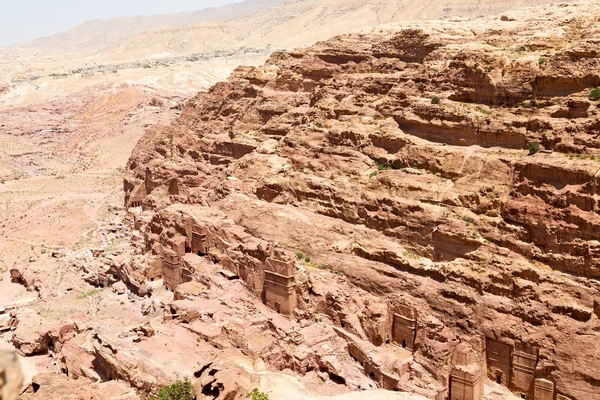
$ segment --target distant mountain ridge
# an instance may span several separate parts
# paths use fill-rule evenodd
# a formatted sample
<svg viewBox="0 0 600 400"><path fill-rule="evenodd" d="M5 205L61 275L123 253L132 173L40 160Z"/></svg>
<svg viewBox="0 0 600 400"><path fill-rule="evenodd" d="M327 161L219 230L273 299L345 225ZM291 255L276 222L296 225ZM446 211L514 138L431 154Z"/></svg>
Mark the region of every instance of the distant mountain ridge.
<svg viewBox="0 0 600 400"><path fill-rule="evenodd" d="M67 31L50 36L34 40L17 46L29 50L48 52L93 52L115 44L137 34L159 28L176 28L203 22L213 22L222 23L243 15L256 12L285 2L285 0L248 0L243 2L231 4L220 7L204 9L199 11L149 16L120 17L105 20L101 19L87 21Z"/></svg>
<svg viewBox="0 0 600 400"><path fill-rule="evenodd" d="M103 50L103 57L110 59L121 59L192 53L245 47L260 47L289 48L309 45L336 35L360 30L367 27L410 20L428 20L458 17L473 18L483 15L497 15L512 9L551 3L557 0L480 0L476 3L471 0L290 0L250 13L243 14L222 24L213 24L201 23L180 27L157 29L150 32L142 32Z"/></svg>
<svg viewBox="0 0 600 400"><path fill-rule="evenodd" d="M459 17L470 18L495 15L514 9L558 2L554 0L435 0L248 0L244 2L196 12L88 21L66 32L29 42L19 48L30 51L96 53L95 57L104 61L113 60L127 60L238 49L242 47L260 47L289 48L309 45L342 33L354 32L367 27L410 20L427 20Z"/></svg>

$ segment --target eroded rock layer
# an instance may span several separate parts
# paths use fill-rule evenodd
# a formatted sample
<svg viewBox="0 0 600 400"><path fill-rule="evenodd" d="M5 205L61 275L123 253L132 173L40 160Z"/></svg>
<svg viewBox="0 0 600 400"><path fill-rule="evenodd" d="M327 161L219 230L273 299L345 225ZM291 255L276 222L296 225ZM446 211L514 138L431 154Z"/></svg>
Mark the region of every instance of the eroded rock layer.
<svg viewBox="0 0 600 400"><path fill-rule="evenodd" d="M593 1L515 12L487 22L431 22L382 28L358 35L341 36L304 50L274 54L262 68L238 68L230 78L190 101L175 125L149 130L133 152L125 185L127 206L143 208L135 223L146 239L129 271L130 283L141 287L146 281L162 278L178 297L182 284L199 281L191 254L220 265L232 279L239 277L262 302L300 324L326 313L357 368L347 375L365 374L381 388L414 391L432 398L481 398L486 377L525 397L600 400L600 187L600 103L592 90L600 85L600 6ZM260 355L272 365L302 373L317 368L332 373L326 357L299 360L296 354L273 360L264 350ZM408 349L412 361L396 367L386 346ZM331 270L330 285L317 284L318 270ZM335 283L335 274L344 275L347 282ZM352 389L368 388L358 383Z"/></svg>

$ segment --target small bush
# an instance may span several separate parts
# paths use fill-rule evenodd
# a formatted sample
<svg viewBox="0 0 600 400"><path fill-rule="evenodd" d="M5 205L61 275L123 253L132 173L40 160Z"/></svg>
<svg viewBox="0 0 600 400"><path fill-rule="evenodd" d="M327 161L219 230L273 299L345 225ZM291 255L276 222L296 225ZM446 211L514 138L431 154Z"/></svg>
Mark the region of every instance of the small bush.
<svg viewBox="0 0 600 400"><path fill-rule="evenodd" d="M378 162L376 162L378 170L379 171L390 170L393 168L389 165L380 164L379 162Z"/></svg>
<svg viewBox="0 0 600 400"><path fill-rule="evenodd" d="M95 289L88 292L82 294L76 297L78 300L82 300L87 298L92 297L102 292L102 290L100 289Z"/></svg>
<svg viewBox="0 0 600 400"><path fill-rule="evenodd" d="M369 178L372 178L378 175L378 171L376 171L372 172L369 176Z"/></svg>
<svg viewBox="0 0 600 400"><path fill-rule="evenodd" d="M304 256L302 252L297 252L295 253L298 259L300 260L304 259Z"/></svg>
<svg viewBox="0 0 600 400"><path fill-rule="evenodd" d="M522 105L525 108L529 109L533 108L533 104L531 102L525 101L527 102L523 102Z"/></svg>
<svg viewBox="0 0 600 400"><path fill-rule="evenodd" d="M431 99L431 103L435 105L436 105L440 104L441 100L439 97L435 96Z"/></svg>
<svg viewBox="0 0 600 400"><path fill-rule="evenodd" d="M546 63L547 59L544 57L540 57L538 61L540 66L541 65L542 65Z"/></svg>
<svg viewBox="0 0 600 400"><path fill-rule="evenodd" d="M194 400L194 396L192 392L192 386L189 380L186 378L185 380L177 382L169 386L164 387L160 389L158 397L150 398L153 400ZM262 398L258 398L256 399L263 400Z"/></svg>
<svg viewBox="0 0 600 400"><path fill-rule="evenodd" d="M596 101L600 101L600 88L594 88L590 93L590 99Z"/></svg>
<svg viewBox="0 0 600 400"><path fill-rule="evenodd" d="M265 393L256 388L246 397L251 398L251 400L269 400L269 396Z"/></svg>
<svg viewBox="0 0 600 400"><path fill-rule="evenodd" d="M528 147L530 155L531 154L535 154L539 152L540 150L540 144L536 142L531 142L533 143L529 143Z"/></svg>
<svg viewBox="0 0 600 400"><path fill-rule="evenodd" d="M311 260L310 257L307 256L305 259L306 264L307 263L310 263Z"/></svg>

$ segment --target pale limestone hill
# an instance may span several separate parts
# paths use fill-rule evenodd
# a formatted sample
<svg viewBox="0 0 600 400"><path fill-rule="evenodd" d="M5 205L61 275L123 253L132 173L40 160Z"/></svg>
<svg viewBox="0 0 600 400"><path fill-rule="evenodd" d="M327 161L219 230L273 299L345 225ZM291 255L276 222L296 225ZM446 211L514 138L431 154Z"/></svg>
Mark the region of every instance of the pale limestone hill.
<svg viewBox="0 0 600 400"><path fill-rule="evenodd" d="M18 47L30 50L45 52L93 52L112 45L139 33L150 31L157 28L171 28L182 27L202 22L215 22L222 23L243 15L256 12L282 3L286 0L248 0L241 3L237 3L215 8L211 8L193 12L147 16L122 17L104 20L100 19L87 21L68 31L35 40Z"/></svg>
<svg viewBox="0 0 600 400"><path fill-rule="evenodd" d="M194 53L235 48L272 46L277 48L288 48L308 45L338 34L357 31L367 27L388 23L410 20L426 20L456 18L476 18L482 16L498 15L506 11L528 6L541 5L557 2L553 0L482 0L478 1L468 0L289 0L284 3L252 13L247 13L223 24L210 24L202 23L191 26L161 29L140 33L104 50L102 54L111 59L122 59L156 55Z"/></svg>

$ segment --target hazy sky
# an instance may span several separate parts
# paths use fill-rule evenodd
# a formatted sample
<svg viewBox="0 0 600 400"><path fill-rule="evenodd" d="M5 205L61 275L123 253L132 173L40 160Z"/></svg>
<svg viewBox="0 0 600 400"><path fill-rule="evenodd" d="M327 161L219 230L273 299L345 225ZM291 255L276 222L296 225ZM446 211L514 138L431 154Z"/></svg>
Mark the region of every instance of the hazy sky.
<svg viewBox="0 0 600 400"><path fill-rule="evenodd" d="M0 0L0 46L14 44L53 34L67 30L87 20L101 18L108 18L122 16L147 15L191 11L238 2L242 0Z"/></svg>

